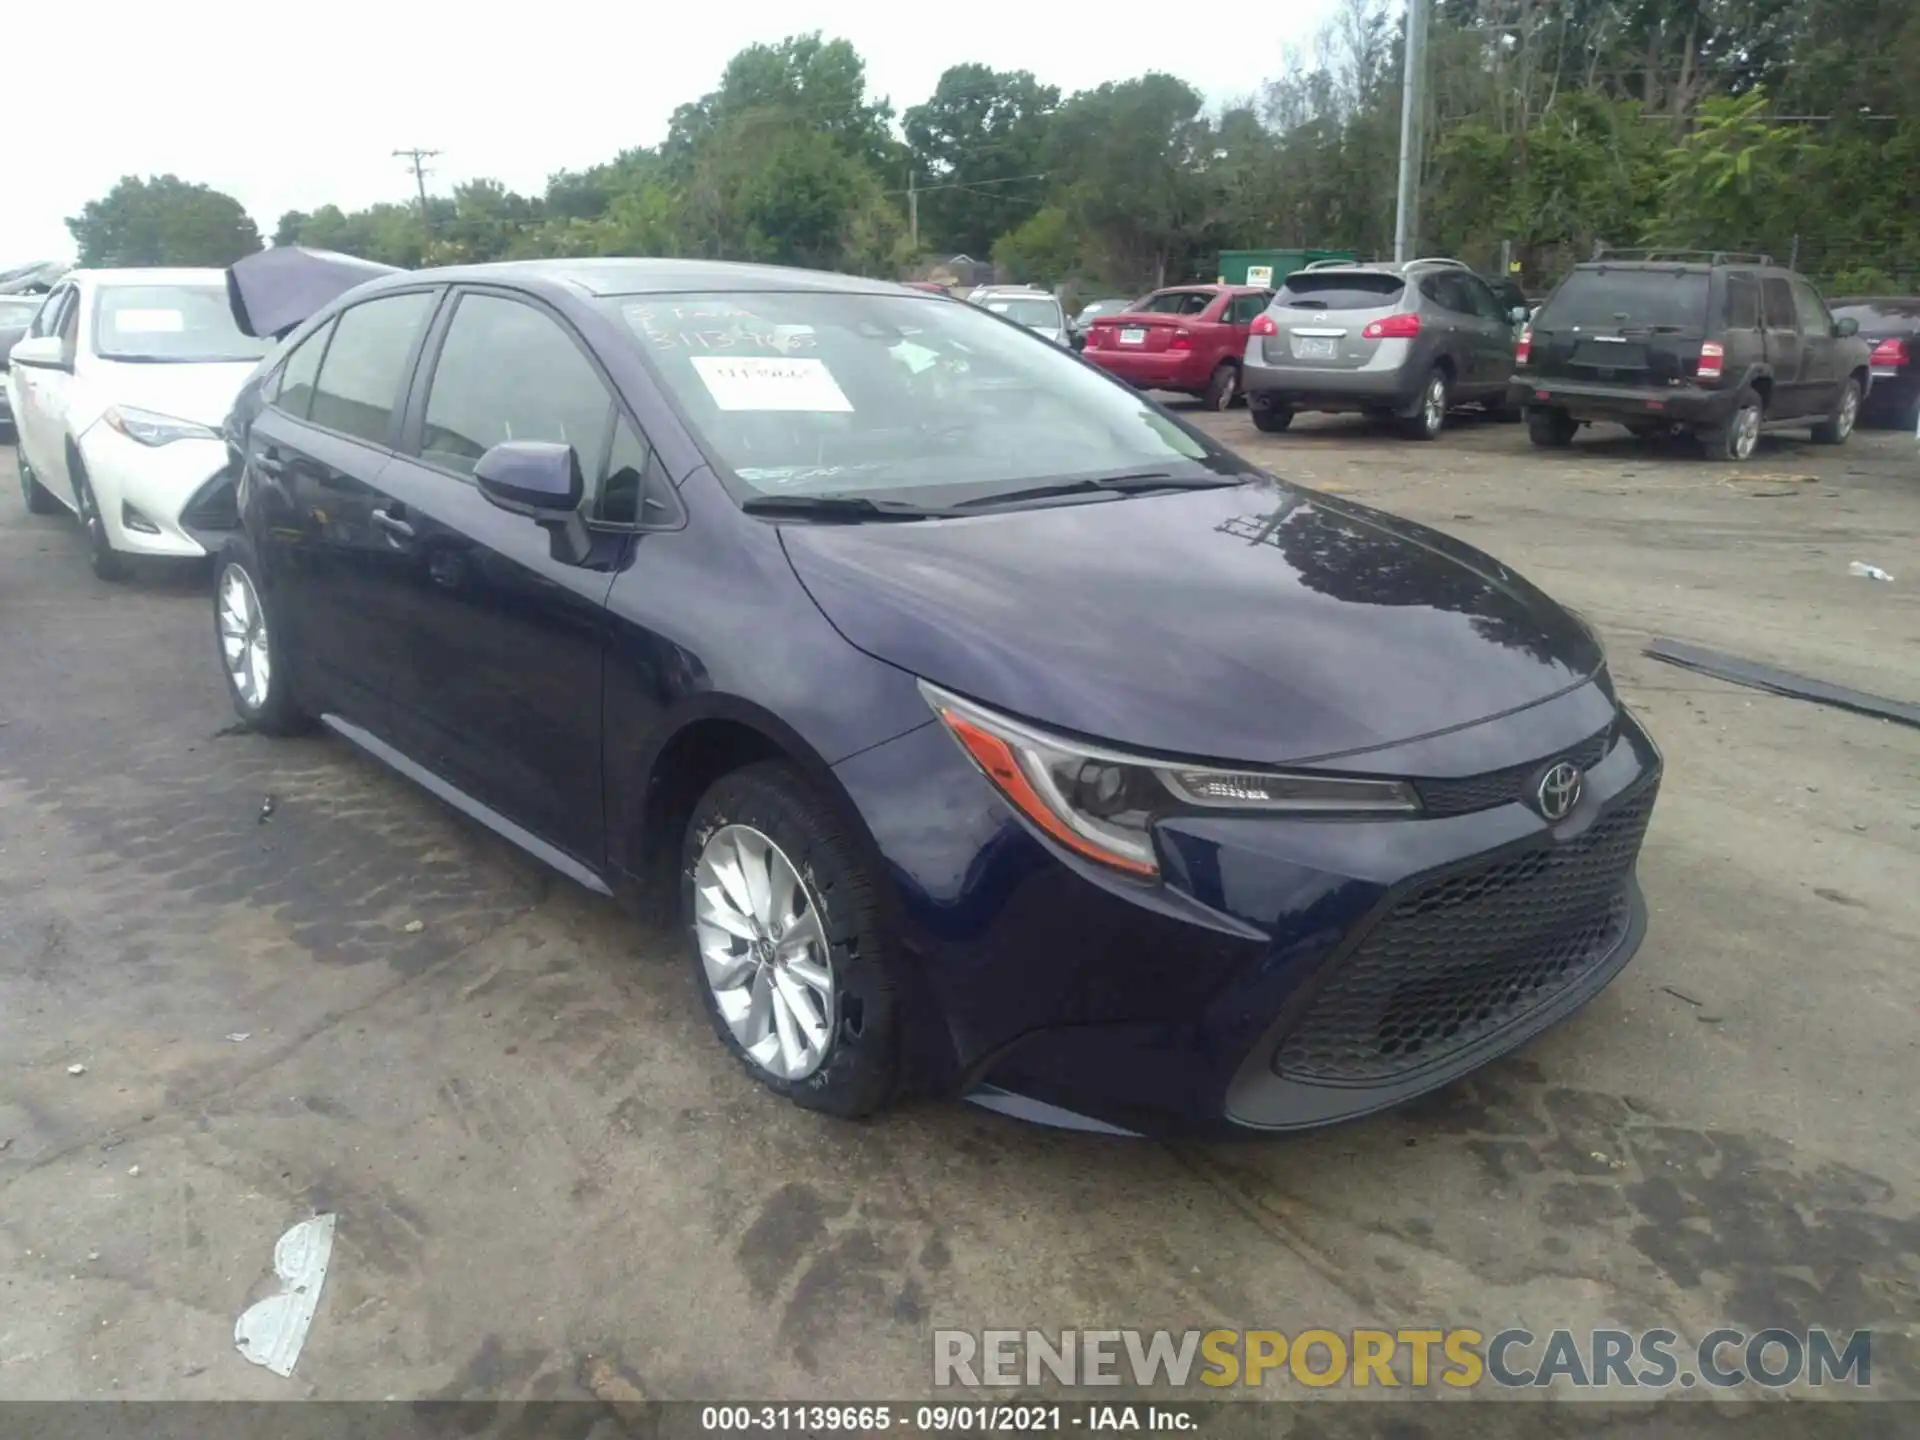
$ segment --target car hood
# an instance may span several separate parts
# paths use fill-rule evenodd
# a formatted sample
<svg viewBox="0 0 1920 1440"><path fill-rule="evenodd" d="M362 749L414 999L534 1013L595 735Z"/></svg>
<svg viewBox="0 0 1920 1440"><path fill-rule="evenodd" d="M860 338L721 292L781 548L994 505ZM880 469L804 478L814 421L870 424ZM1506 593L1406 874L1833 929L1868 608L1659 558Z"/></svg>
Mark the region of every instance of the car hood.
<svg viewBox="0 0 1920 1440"><path fill-rule="evenodd" d="M223 424L243 384L255 371L259 362L252 360L229 363L118 363L98 359L91 364L89 393L100 407L117 404L203 424L218 430Z"/></svg>
<svg viewBox="0 0 1920 1440"><path fill-rule="evenodd" d="M370 280L395 273L397 268L334 252L294 246L276 246L242 258L226 269L229 303L241 333L259 338L282 337L341 295Z"/></svg>
<svg viewBox="0 0 1920 1440"><path fill-rule="evenodd" d="M1549 698L1590 678L1604 664L1600 646L1580 621L1495 560L1444 535L1380 512L1272 481L1223 489L1130 497L935 521L782 527L787 552L802 584L849 642L912 673L1020 717L1119 745L1183 756L1271 764L1323 758L1413 739L1488 718Z"/></svg>

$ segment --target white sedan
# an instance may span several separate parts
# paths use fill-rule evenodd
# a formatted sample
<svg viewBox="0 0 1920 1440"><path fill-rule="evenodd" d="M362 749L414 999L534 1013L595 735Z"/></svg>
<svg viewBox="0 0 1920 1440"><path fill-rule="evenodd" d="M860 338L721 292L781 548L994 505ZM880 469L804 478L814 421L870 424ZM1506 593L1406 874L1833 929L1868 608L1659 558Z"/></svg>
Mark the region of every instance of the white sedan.
<svg viewBox="0 0 1920 1440"><path fill-rule="evenodd" d="M219 542L210 533L231 524L232 497L221 427L241 386L274 343L242 335L229 304L224 271L213 269L103 269L73 271L50 291L30 327L10 353L6 382L14 422L22 487L29 510L51 514L62 504L83 520L93 571L103 579L121 578L128 554L195 558Z"/></svg>

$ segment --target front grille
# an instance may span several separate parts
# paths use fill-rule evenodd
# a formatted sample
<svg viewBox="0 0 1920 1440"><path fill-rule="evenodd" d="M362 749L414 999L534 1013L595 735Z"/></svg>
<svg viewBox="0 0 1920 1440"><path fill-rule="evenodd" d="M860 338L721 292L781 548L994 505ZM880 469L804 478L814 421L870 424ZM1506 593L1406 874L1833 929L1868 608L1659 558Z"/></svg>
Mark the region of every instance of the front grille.
<svg viewBox="0 0 1920 1440"><path fill-rule="evenodd" d="M1584 773L1600 764L1611 750L1617 732L1610 726L1573 749L1515 766L1460 779L1416 779L1414 783L1426 816L1445 817L1488 809L1516 801L1531 799L1526 790L1531 779L1551 764L1568 760Z"/></svg>
<svg viewBox="0 0 1920 1440"><path fill-rule="evenodd" d="M1658 781L1649 780L1578 838L1427 881L1399 899L1336 969L1279 1046L1272 1067L1286 1077L1326 1083L1376 1083L1433 1065L1543 1005L1607 959L1624 935L1630 918L1629 882L1652 811Z"/></svg>
<svg viewBox="0 0 1920 1440"><path fill-rule="evenodd" d="M239 522L235 481L231 469L223 471L200 487L183 508L180 517L182 525L188 529L234 529Z"/></svg>

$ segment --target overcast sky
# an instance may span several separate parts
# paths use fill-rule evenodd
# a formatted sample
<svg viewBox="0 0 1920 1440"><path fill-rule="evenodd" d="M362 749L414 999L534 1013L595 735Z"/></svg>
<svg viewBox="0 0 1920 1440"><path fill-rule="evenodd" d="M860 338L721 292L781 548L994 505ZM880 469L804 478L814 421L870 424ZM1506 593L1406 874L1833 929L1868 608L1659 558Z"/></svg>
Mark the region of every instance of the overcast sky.
<svg viewBox="0 0 1920 1440"><path fill-rule="evenodd" d="M201 0L178 6L114 0L70 0L44 38L75 37L68 64L51 42L12 54L4 85L9 141L0 212L0 266L74 256L64 221L126 174L172 173L235 195L268 237L283 211L411 199L412 177L392 149L417 146L442 150L428 183L436 190L482 175L537 193L551 171L596 163L629 146L657 143L675 106L711 90L728 58L743 46L815 29L850 40L865 58L870 89L902 110L925 99L945 67L966 61L1030 71L1067 92L1158 68L1178 74L1215 101L1248 95L1282 68L1284 46L1308 41L1333 0L1291 0L1189 28L1164 12L1039 0L987 0L914 6L863 0L739 0L715 6L676 0L526 0L510 5L428 6L413 0L324 0L304 6Z"/></svg>

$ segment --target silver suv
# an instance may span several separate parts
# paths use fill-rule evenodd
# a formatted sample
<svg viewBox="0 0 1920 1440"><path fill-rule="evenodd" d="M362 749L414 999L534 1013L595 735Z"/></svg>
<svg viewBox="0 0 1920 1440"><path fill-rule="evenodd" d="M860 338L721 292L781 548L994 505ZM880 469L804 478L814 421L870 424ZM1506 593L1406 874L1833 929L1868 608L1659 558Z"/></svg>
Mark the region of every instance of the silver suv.
<svg viewBox="0 0 1920 1440"><path fill-rule="evenodd" d="M1062 346L1069 345L1068 322L1058 298L1049 292L1025 286L978 287L968 295L969 301L1013 321Z"/></svg>
<svg viewBox="0 0 1920 1440"><path fill-rule="evenodd" d="M1287 430L1296 411L1359 412L1396 423L1411 439L1437 439L1451 407L1472 403L1510 418L1507 392L1515 361L1515 326L1527 318L1503 305L1486 283L1458 260L1424 259L1398 264L1321 263L1289 276L1264 314L1254 321L1243 360L1243 384L1256 428L1270 434Z"/></svg>

